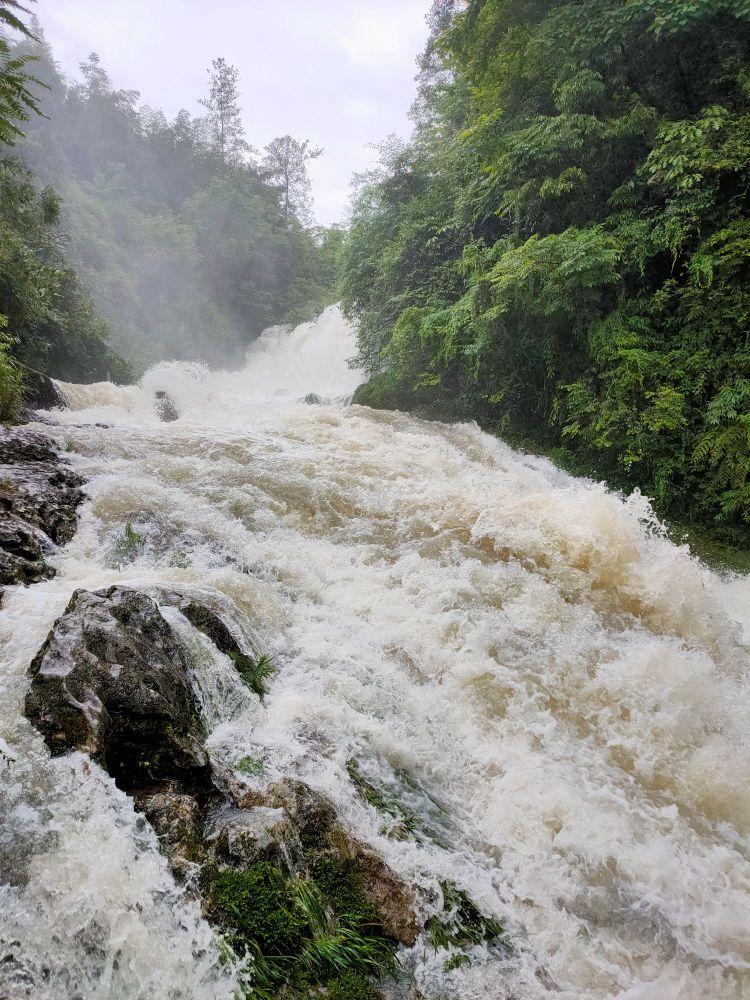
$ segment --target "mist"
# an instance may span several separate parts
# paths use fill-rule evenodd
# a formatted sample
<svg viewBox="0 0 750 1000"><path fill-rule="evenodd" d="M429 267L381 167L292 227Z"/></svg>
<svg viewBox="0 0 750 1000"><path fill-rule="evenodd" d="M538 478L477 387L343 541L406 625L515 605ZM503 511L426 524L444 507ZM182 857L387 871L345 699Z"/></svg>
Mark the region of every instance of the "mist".
<svg viewBox="0 0 750 1000"><path fill-rule="evenodd" d="M116 88L99 56L92 52L73 79L63 75L37 21L33 29L39 41L24 39L14 51L34 57L35 92L42 115L31 120L15 151L40 184L52 186L60 198L60 231L68 261L92 296L95 310L106 322L110 346L138 374L160 359L194 359L225 366L239 363L248 344L270 325L310 321L336 299L335 272L342 229L314 225L308 166L324 153L306 137L279 136L258 150L244 129L240 73L222 58L206 59L205 87L195 114L181 109L170 119L160 109L143 104L137 91Z"/></svg>

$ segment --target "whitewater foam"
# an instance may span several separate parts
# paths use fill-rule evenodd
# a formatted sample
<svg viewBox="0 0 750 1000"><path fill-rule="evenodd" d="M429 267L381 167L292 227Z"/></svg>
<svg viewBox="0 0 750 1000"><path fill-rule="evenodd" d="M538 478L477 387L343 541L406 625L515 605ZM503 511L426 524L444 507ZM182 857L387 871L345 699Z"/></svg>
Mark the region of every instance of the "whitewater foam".
<svg viewBox="0 0 750 1000"><path fill-rule="evenodd" d="M54 558L60 575L32 588L7 591L0 628L3 650L0 734L17 762L2 769L3 867L14 873L0 921L4 937L20 940L32 980L44 963L88 996L160 996L156 973L181 997L230 996L230 970L221 969L208 927L175 889L150 833L108 778L82 760L52 761L20 713L28 663L74 588L112 584L210 589L252 627L280 668L264 704L239 694L221 677L229 662L196 660L211 722L210 753L229 762L250 753L275 773L298 775L331 795L346 822L439 905L441 880L453 880L507 926L515 949L510 957L476 948L470 965L446 973L444 958L421 942L405 958L427 1000L517 997L640 1000L737 1000L750 996L750 772L748 654L750 586L745 578L722 579L664 537L644 497L620 498L597 483L573 479L541 460L523 456L471 425L443 425L339 403L308 407L298 400L312 391L327 399L349 395L361 377L345 363L355 350L353 332L334 307L313 325L268 331L250 350L243 371L213 373L199 365L160 364L135 388L63 386L71 405L51 430L87 480L91 498L74 541ZM358 797L345 767L352 755L394 788L405 773L434 838L395 840L383 833L383 817ZM170 393L180 417L161 425L152 406L156 390ZM118 546L128 523L141 539L124 560Z"/></svg>

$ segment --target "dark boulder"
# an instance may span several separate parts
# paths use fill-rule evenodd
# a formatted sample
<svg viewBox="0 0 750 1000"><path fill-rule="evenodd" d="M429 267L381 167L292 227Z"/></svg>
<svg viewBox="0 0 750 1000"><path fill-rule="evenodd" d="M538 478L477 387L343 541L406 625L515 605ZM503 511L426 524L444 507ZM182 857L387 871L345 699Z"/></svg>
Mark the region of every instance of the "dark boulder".
<svg viewBox="0 0 750 1000"><path fill-rule="evenodd" d="M242 648L230 630L219 615L203 603L190 596L170 591L165 591L160 594L160 599L163 604L168 604L177 608L195 628L204 633L224 655L242 654Z"/></svg>
<svg viewBox="0 0 750 1000"><path fill-rule="evenodd" d="M29 409L34 410L67 409L67 402L63 394L57 385L49 376L26 368L24 374L24 402Z"/></svg>
<svg viewBox="0 0 750 1000"><path fill-rule="evenodd" d="M115 586L99 592L76 591L31 664L32 683L25 704L26 714L42 734L54 755L71 750L86 751L104 766L122 788L130 790L174 779L186 790L210 785L208 759L200 744L202 732L188 679L185 655L180 642L152 599L139 592Z"/></svg>
<svg viewBox="0 0 750 1000"><path fill-rule="evenodd" d="M54 571L44 565L43 553L71 539L77 527L78 508L85 498L82 488L84 480L65 465L51 440L42 434L22 428L0 428L0 514L3 520L0 535L0 583L13 584L34 582L54 575Z"/></svg>
<svg viewBox="0 0 750 1000"><path fill-rule="evenodd" d="M35 462L0 466L0 508L39 529L55 544L63 544L72 538L76 530L78 517L77 509L84 499L82 478L68 468L56 462Z"/></svg>
<svg viewBox="0 0 750 1000"><path fill-rule="evenodd" d="M0 585L30 584L54 576L54 570L44 563L42 547L38 535L28 524L11 514L5 513L0 519Z"/></svg>
<svg viewBox="0 0 750 1000"><path fill-rule="evenodd" d="M20 427L0 427L0 465L29 463L36 462L55 462L58 457L58 453L53 442L43 434Z"/></svg>

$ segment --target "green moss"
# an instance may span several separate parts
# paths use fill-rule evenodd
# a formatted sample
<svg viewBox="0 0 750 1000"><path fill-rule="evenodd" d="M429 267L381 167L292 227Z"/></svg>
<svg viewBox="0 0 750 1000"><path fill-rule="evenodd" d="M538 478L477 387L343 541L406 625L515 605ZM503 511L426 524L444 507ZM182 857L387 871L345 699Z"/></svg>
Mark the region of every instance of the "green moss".
<svg viewBox="0 0 750 1000"><path fill-rule="evenodd" d="M379 995L369 980L357 973L349 972L330 981L327 985L327 1000L379 1000Z"/></svg>
<svg viewBox="0 0 750 1000"><path fill-rule="evenodd" d="M483 944L507 946L504 928L496 919L484 916L466 893L451 882L440 882L444 900L443 913L430 919L426 926L428 938L435 949Z"/></svg>
<svg viewBox="0 0 750 1000"><path fill-rule="evenodd" d="M376 373L366 382L357 387L352 399L353 403L377 409L407 409L409 405L409 392L402 387L395 385L392 379L385 375Z"/></svg>
<svg viewBox="0 0 750 1000"><path fill-rule="evenodd" d="M312 872L314 880L327 900L333 908L340 923L346 927L367 928L370 933L381 933L382 930L376 910L364 893L359 875L342 861L328 857L321 857L314 863Z"/></svg>
<svg viewBox="0 0 750 1000"><path fill-rule="evenodd" d="M358 762L354 759L350 759L346 765L349 776L361 798L381 812L394 818L396 822L383 831L396 839L403 840L419 828L419 822L417 817L403 805L395 794L389 790L376 785L362 775Z"/></svg>
<svg viewBox="0 0 750 1000"><path fill-rule="evenodd" d="M234 768L241 773L252 776L260 776L264 771L264 765L261 761L251 756L243 756L234 763Z"/></svg>
<svg viewBox="0 0 750 1000"><path fill-rule="evenodd" d="M300 950L305 922L289 885L289 880L274 866L267 862L259 862L248 869L221 871L215 878L211 899L213 906L237 933L244 943L254 943L264 956L288 956Z"/></svg>
<svg viewBox="0 0 750 1000"><path fill-rule="evenodd" d="M286 998L314 996L318 987L330 987L341 1000L369 1000L374 995L367 978L392 973L395 963L395 942L382 936L382 928L355 875L338 862L321 858L312 878L289 877L269 862L259 862L244 870L227 870L216 875L209 889L210 909L239 955L248 952L253 956L253 982L250 997L277 997L280 990Z"/></svg>
<svg viewBox="0 0 750 1000"><path fill-rule="evenodd" d="M264 655L255 660L238 651L231 651L228 653L245 685L263 700L267 690L266 683L267 679L274 674L276 669L270 658Z"/></svg>
<svg viewBox="0 0 750 1000"><path fill-rule="evenodd" d="M695 525L679 523L667 520L667 526L670 538L677 544L688 544L693 555L717 572L730 572L744 574L750 573L750 550L742 546L742 539L721 539L717 537L717 530L714 525L713 531Z"/></svg>

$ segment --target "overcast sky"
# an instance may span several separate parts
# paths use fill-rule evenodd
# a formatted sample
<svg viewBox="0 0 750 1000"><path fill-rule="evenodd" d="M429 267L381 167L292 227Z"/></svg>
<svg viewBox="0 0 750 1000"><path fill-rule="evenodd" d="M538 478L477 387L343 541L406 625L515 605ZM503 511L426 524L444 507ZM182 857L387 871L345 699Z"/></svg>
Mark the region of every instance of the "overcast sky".
<svg viewBox="0 0 750 1000"><path fill-rule="evenodd" d="M320 223L340 222L346 210L351 174L366 167L375 154L365 146L392 133L409 135L407 112L415 94L416 58L426 39L425 17L430 0L176 0L38 0L35 10L63 71L76 75L78 65L90 51L98 52L116 87L140 90L143 102L162 109L172 118L182 107L199 114L198 98L206 94L210 60L220 55L239 68L243 110L249 142L259 148L275 136L287 133L325 147L326 154L311 165L316 215Z"/></svg>

